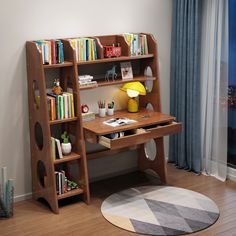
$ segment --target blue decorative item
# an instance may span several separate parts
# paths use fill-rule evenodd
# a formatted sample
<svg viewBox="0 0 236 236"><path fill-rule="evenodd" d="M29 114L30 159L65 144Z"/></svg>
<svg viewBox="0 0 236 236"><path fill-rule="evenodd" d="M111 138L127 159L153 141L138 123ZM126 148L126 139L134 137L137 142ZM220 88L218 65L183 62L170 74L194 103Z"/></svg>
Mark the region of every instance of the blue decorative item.
<svg viewBox="0 0 236 236"><path fill-rule="evenodd" d="M0 218L5 217L9 217L13 215L13 193L14 189L13 184L13 180L11 179L7 179L7 171L6 167L2 167L1 169L0 176L1 174L0 191Z"/></svg>
<svg viewBox="0 0 236 236"><path fill-rule="evenodd" d="M112 69L111 69L107 71L105 77L106 81L109 81L110 78L110 76L113 82L117 77L116 69L116 65L113 65Z"/></svg>

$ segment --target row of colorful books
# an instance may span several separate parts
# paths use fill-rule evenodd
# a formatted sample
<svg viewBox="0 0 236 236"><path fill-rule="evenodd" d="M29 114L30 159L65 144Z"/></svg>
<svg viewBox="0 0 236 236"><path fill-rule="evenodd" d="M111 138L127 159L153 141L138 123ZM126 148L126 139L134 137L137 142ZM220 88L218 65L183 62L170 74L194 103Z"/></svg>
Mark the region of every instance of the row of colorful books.
<svg viewBox="0 0 236 236"><path fill-rule="evenodd" d="M47 93L47 102L49 119L53 121L54 120L59 120L64 119L71 118L75 117L74 105L74 101L73 94L68 92L63 92L63 94L61 95L56 95L52 93Z"/></svg>
<svg viewBox="0 0 236 236"><path fill-rule="evenodd" d="M74 189L76 189L78 188L78 184L77 184L73 181L72 181L67 178L64 170L59 170L61 171L55 171L56 185L56 190L58 195L59 193L59 195L70 191Z"/></svg>
<svg viewBox="0 0 236 236"><path fill-rule="evenodd" d="M127 41L129 46L130 46L130 51L132 56L143 55L148 54L148 49L147 36L145 34L139 33L125 33L124 36L125 37Z"/></svg>
<svg viewBox="0 0 236 236"><path fill-rule="evenodd" d="M64 63L64 57L63 46L63 42L60 40L37 40L35 42L42 54L43 65L44 64L55 64L59 63L60 64Z"/></svg>
<svg viewBox="0 0 236 236"><path fill-rule="evenodd" d="M97 55L96 40L91 38L72 38L74 39L70 39L71 44L76 53L76 57L77 61L86 61L95 60L97 59Z"/></svg>

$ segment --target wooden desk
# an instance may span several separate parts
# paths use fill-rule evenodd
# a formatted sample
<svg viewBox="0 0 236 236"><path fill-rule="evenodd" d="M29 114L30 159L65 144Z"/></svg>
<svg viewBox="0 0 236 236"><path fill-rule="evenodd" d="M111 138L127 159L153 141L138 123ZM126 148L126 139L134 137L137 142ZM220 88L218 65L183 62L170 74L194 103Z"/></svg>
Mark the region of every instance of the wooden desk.
<svg viewBox="0 0 236 236"><path fill-rule="evenodd" d="M103 118L96 116L95 120L86 122L83 122L83 126L85 138L88 142L96 144L99 143L104 146L111 150L120 150L124 148L124 147L128 147L141 144L139 152L139 168L142 170L151 169L155 171L160 177L163 182L166 182L166 172L163 142L163 136L173 134L180 132L182 127L180 123L175 122L175 117L163 114L159 112L149 111L145 109L141 109L138 113L129 113L126 111L116 111L113 116L107 116ZM156 158L152 161L147 158L145 153L144 144L151 139L155 140L157 151ZM130 124L117 127L113 127L102 123L112 118L125 118L136 120L137 122ZM118 138L110 139L107 134L118 133L123 132L126 134L123 136Z"/></svg>

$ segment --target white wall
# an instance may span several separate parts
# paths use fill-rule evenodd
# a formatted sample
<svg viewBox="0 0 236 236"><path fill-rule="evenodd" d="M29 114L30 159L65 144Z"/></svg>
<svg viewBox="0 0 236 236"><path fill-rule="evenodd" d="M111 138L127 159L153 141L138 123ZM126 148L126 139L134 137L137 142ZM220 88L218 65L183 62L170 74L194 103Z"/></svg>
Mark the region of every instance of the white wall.
<svg viewBox="0 0 236 236"><path fill-rule="evenodd" d="M126 32L150 32L154 34L159 44L159 53L161 68L161 81L163 112L169 113L169 78L170 56L171 9L171 0L102 0L98 1L86 0L72 0L68 1L56 0L49 0L33 1L29 0L7 1L1 0L0 15L0 78L1 82L0 91L0 126L1 130L0 135L0 166L7 166L8 170L8 178L15 178L15 196L24 195L31 192L30 148L29 143L28 110L25 48L25 42L29 40L49 38L56 38L91 35L116 34ZM91 176L96 177L102 174L106 170L105 174L136 167L135 158L129 159L127 154L115 159L107 158L94 161L89 164L90 168Z"/></svg>

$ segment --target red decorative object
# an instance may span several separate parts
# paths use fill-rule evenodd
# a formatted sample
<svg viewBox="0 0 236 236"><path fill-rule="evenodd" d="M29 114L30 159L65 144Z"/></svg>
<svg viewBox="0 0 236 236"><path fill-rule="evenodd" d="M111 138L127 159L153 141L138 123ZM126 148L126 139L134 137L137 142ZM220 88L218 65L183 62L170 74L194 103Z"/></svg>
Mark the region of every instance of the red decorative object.
<svg viewBox="0 0 236 236"><path fill-rule="evenodd" d="M104 46L104 57L110 58L111 57L120 57L121 55L121 47L119 46Z"/></svg>
<svg viewBox="0 0 236 236"><path fill-rule="evenodd" d="M81 109L82 113L86 113L90 110L89 109L88 105L84 104L81 104Z"/></svg>

